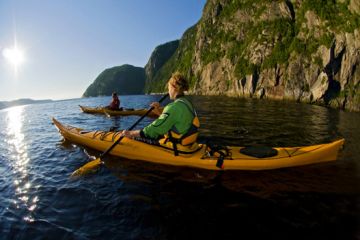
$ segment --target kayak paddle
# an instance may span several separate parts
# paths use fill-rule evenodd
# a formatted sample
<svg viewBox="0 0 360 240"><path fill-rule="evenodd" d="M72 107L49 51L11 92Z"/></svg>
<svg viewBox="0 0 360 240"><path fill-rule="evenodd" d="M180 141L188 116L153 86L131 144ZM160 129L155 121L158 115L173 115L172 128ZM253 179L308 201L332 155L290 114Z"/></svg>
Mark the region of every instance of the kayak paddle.
<svg viewBox="0 0 360 240"><path fill-rule="evenodd" d="M112 144L106 151L102 153L99 157L92 161L87 163L75 171L71 174L71 177L74 177L84 175L90 172L92 172L103 163L103 159L116 145L120 143L120 141L125 137L123 136L122 136ZM155 107L150 107L144 115L139 118L131 127L126 130L130 131L133 130L141 120L143 120L154 108ZM165 100L168 96L168 94L166 94L159 100L159 104L160 103Z"/></svg>

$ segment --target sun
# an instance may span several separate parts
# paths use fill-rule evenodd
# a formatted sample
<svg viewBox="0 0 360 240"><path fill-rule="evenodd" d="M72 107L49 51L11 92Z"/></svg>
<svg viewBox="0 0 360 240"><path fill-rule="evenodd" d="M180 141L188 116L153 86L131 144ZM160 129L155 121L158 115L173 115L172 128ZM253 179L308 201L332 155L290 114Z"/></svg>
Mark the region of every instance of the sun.
<svg viewBox="0 0 360 240"><path fill-rule="evenodd" d="M12 47L14 48L5 48L2 53L5 59L15 67L19 66L24 60L24 56L23 51L16 47Z"/></svg>

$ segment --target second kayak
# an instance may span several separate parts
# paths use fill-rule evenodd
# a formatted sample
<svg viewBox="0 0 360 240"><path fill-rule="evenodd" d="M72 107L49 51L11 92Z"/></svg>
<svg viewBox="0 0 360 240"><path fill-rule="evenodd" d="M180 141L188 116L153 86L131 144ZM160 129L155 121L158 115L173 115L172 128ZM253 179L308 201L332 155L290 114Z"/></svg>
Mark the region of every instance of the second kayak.
<svg viewBox="0 0 360 240"><path fill-rule="evenodd" d="M124 116L135 115L140 116L144 115L147 111L147 109L131 109L115 110L111 110L104 107L90 107L79 105L79 106L84 113L99 114L105 114L108 116ZM157 115L151 112L147 115L150 117L157 117Z"/></svg>
<svg viewBox="0 0 360 240"><path fill-rule="evenodd" d="M130 109L118 110L114 110L106 109L106 108L102 111L108 116L123 116L134 115L141 116L145 114L148 110L146 109ZM152 112L151 112L146 116L151 117L156 117L159 116Z"/></svg>

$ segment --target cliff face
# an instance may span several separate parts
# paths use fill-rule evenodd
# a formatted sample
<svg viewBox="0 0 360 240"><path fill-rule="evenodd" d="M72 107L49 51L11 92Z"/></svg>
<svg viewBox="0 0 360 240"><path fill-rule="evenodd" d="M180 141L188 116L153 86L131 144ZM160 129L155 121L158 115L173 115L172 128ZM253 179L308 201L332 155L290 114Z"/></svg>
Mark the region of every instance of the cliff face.
<svg viewBox="0 0 360 240"><path fill-rule="evenodd" d="M196 94L215 95L225 94L231 96L278 99L286 99L319 104L356 111L360 111L360 92L359 88L360 74L360 4L358 0L329 0L325 1L299 0L286 1L254 0L208 0L205 6L201 20L184 34L175 53L151 78L153 87L147 87L147 91L164 91L164 84L173 71L180 70L190 79L192 88L191 92Z"/></svg>
<svg viewBox="0 0 360 240"><path fill-rule="evenodd" d="M145 66L146 81L146 85L149 89L150 88L153 84L152 80L154 79L155 75L159 70L169 59L174 53L178 47L179 45L179 40L175 40L158 46L155 49L152 53L150 58ZM146 88L145 87L145 91L149 91L150 90Z"/></svg>
<svg viewBox="0 0 360 240"><path fill-rule="evenodd" d="M131 66L132 65L124 65L104 70L86 90L83 95L83 97L108 96L112 94L112 92L116 92L121 95L142 94L144 93L145 77L145 73L144 68Z"/></svg>

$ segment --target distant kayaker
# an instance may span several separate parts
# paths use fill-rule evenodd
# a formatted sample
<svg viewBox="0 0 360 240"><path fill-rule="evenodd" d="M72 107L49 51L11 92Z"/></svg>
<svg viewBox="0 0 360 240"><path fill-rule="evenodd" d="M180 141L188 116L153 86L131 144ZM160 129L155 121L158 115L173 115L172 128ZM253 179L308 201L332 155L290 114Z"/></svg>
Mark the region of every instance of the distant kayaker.
<svg viewBox="0 0 360 240"><path fill-rule="evenodd" d="M184 92L188 90L189 86L188 82L184 76L177 72L171 75L171 77L168 82L168 91L170 99L175 101L170 103L162 110L158 102L153 102L150 106L154 107L153 112L160 115L157 119L147 126L140 130L134 130L130 131L124 130L121 135L131 138L140 138L156 140L160 139L159 144L168 146L174 149L176 156L179 151L190 149L197 146L196 142L198 134L198 129L200 125L196 112L191 102L184 96Z"/></svg>
<svg viewBox="0 0 360 240"><path fill-rule="evenodd" d="M111 110L122 110L122 108L120 108L120 101L118 97L116 92L113 92L112 95L112 99L111 103L106 107Z"/></svg>

